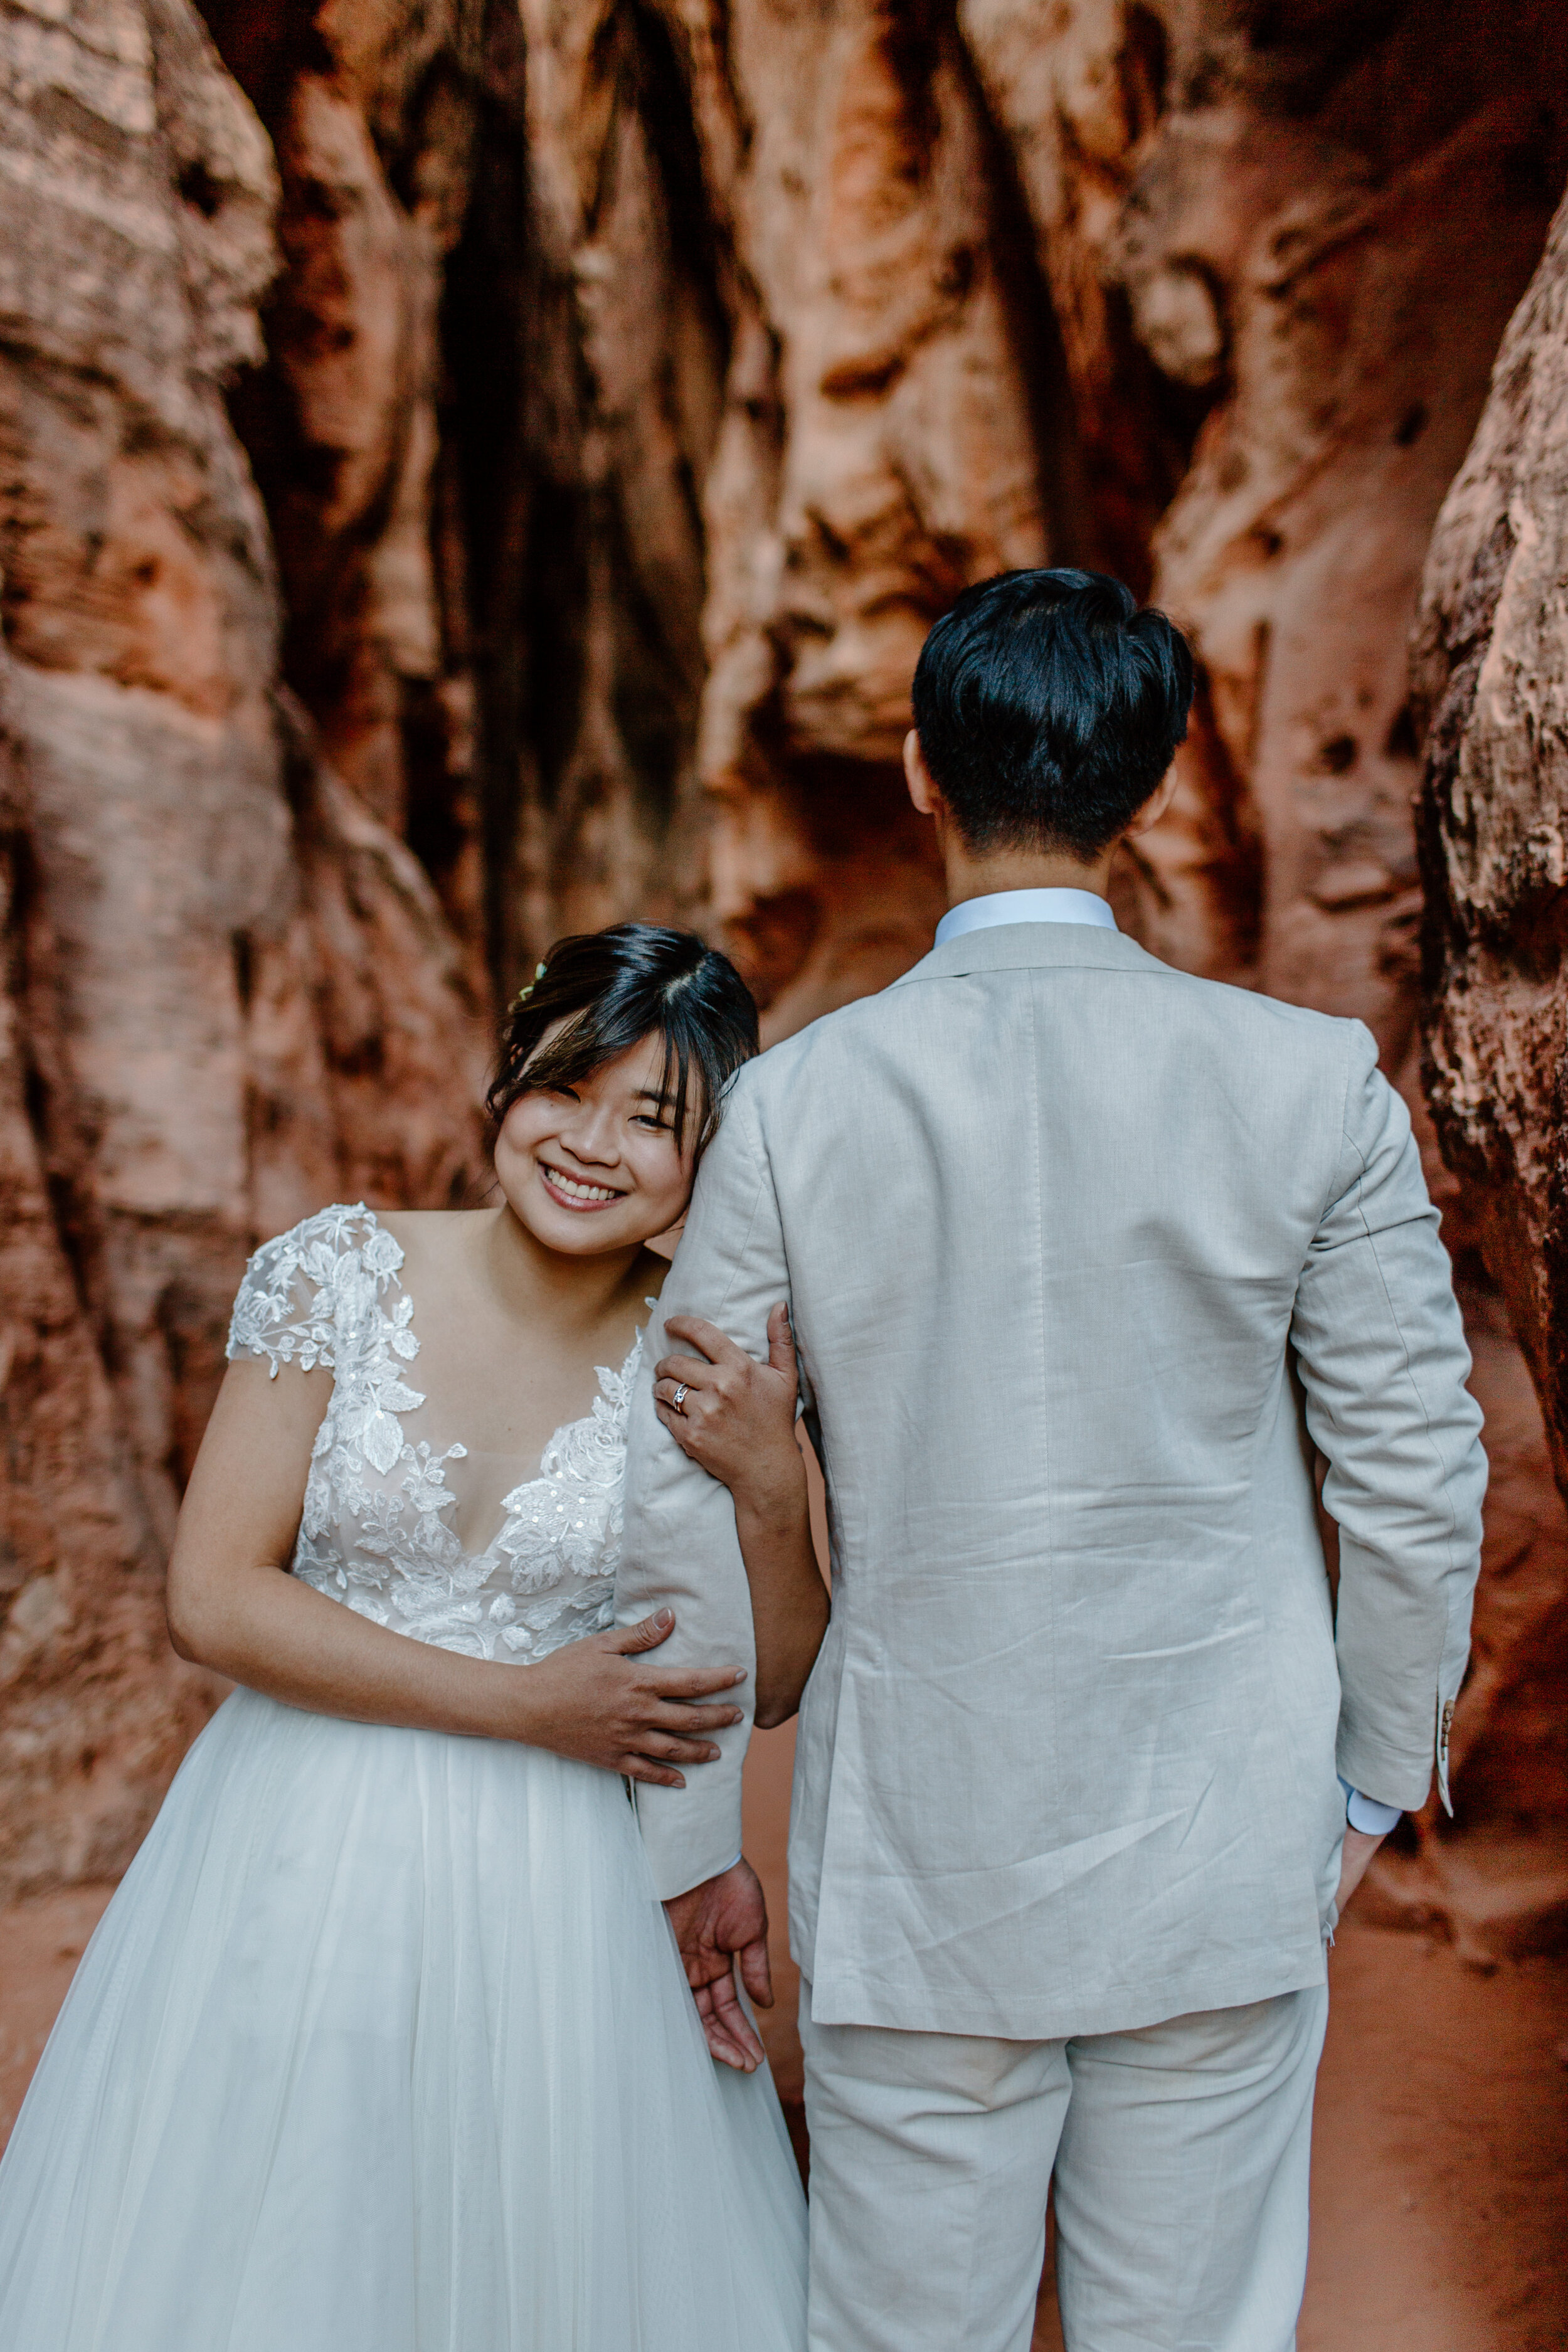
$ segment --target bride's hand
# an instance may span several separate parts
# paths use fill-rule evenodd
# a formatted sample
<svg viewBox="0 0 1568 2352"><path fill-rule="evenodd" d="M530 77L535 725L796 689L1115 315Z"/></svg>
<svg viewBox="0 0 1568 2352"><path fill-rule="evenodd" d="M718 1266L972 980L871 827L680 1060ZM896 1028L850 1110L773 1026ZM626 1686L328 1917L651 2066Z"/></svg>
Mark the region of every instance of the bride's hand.
<svg viewBox="0 0 1568 2352"><path fill-rule="evenodd" d="M697 1317L671 1316L666 1324L667 1335L700 1351L699 1355L670 1354L657 1364L653 1392L659 1419L688 1456L740 1496L760 1504L785 1495L793 1501L805 1478L795 1432L798 1385L797 1361L787 1307L781 1302L772 1308L768 1322L768 1358L765 1364L753 1360L712 1324Z"/></svg>
<svg viewBox="0 0 1568 2352"><path fill-rule="evenodd" d="M755 1643L754 1721L762 1729L780 1725L796 1711L826 1630L829 1600L813 1541L805 1456L796 1438L797 1362L788 1311L781 1302L768 1316L768 1361L758 1363L712 1324L690 1316L671 1316L664 1328L701 1353L668 1355L656 1367L654 1395L658 1418L688 1456L731 1491L735 1528L749 1584Z"/></svg>
<svg viewBox="0 0 1568 2352"><path fill-rule="evenodd" d="M703 1735L742 1721L742 1710L731 1704L699 1704L746 1679L744 1670L734 1666L685 1669L661 1668L647 1662L646 1654L667 1640L676 1622L671 1611L662 1610L637 1624L571 1642L522 1671L513 1668L521 1718L513 1735L521 1741L640 1781L683 1788L684 1777L676 1766L716 1760L721 1751Z"/></svg>

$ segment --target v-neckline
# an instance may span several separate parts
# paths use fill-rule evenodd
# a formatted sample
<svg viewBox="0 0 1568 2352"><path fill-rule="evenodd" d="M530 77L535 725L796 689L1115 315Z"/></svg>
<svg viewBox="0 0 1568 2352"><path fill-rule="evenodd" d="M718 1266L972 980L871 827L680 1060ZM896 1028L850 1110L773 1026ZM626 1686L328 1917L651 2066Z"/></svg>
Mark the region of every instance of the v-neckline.
<svg viewBox="0 0 1568 2352"><path fill-rule="evenodd" d="M595 1365L595 1393L585 1412L555 1426L542 1450L535 1471L510 1486L501 1501L501 1519L487 1546L475 1551L462 1547L463 1558L473 1564L491 1559L514 1513L510 1508L512 1498L533 1487L555 1483L545 1464L559 1444L575 1430L593 1424L599 1404L612 1402L605 1387L605 1374L626 1381L639 1354L647 1326L637 1327L617 1373L604 1365ZM364 1212L376 1231L384 1232L399 1252L399 1265L391 1270L391 1278L409 1306L405 1328L415 1340L415 1366L421 1345L419 1333L414 1328L418 1311L415 1294L403 1278L407 1251L373 1209ZM431 1463L443 1465L451 1458L471 1458L476 1451L459 1439L438 1450L428 1439ZM392 1413L406 1444L401 1412ZM428 1391L421 1393L421 1402L428 1402Z"/></svg>

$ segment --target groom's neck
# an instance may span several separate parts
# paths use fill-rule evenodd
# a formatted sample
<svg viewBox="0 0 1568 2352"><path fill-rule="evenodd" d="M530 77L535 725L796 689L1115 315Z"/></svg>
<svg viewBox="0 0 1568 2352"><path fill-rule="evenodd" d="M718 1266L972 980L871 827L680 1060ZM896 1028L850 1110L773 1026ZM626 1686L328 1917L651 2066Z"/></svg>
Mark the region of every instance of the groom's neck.
<svg viewBox="0 0 1568 2352"><path fill-rule="evenodd" d="M947 827L942 845L949 908L973 898L1008 891L1060 888L1085 890L1107 898L1116 844L1112 845L1097 859L1086 864L1063 854L1033 849L1002 849L977 853L971 850Z"/></svg>

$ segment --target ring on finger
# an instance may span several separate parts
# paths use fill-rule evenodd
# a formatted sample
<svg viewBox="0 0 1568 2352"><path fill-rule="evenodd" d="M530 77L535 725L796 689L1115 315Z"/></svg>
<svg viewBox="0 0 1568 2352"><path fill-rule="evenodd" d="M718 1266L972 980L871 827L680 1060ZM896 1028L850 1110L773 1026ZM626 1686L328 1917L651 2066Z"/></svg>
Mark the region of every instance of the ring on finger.
<svg viewBox="0 0 1568 2352"><path fill-rule="evenodd" d="M684 1413L684 1401L689 1391L689 1384L683 1381L677 1385L671 1402L671 1409L679 1413Z"/></svg>

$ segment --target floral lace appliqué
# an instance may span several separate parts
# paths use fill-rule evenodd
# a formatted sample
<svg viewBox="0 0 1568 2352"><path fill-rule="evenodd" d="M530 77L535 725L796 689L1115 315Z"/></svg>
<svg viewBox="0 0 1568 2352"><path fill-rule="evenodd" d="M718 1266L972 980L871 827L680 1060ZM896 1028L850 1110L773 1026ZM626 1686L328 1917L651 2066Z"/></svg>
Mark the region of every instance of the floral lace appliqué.
<svg viewBox="0 0 1568 2352"><path fill-rule="evenodd" d="M398 1280L405 1253L363 1203L328 1209L260 1248L250 1262L234 1309L227 1355L265 1358L274 1377L283 1363L333 1372L332 1396L315 1441L292 1572L374 1621L462 1654L527 1662L613 1622L614 1585L621 1547L627 1409L643 1351L640 1334L620 1371L598 1367L599 1393L588 1415L556 1431L537 1475L504 1496L504 1524L484 1553L467 1554L449 1521L457 1501L447 1484L446 1465L468 1450L407 1441L399 1418L426 1401L401 1374L418 1354L413 1300Z"/></svg>

